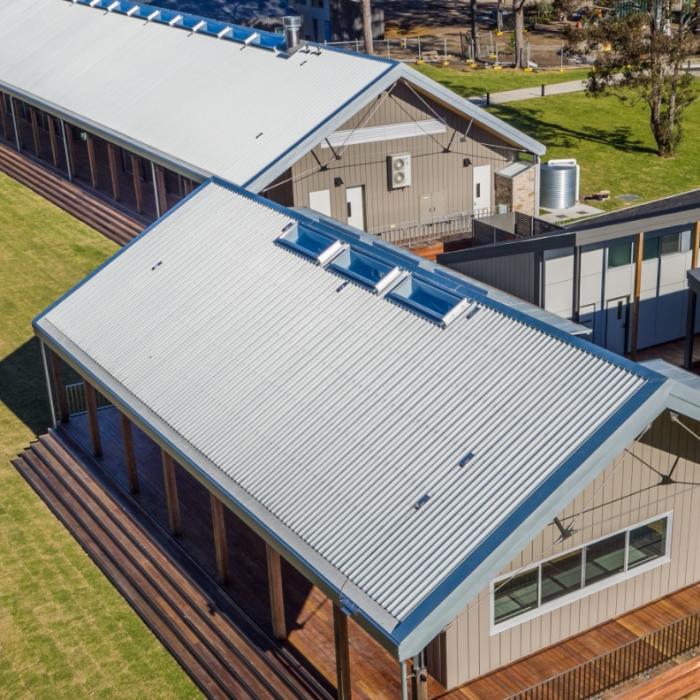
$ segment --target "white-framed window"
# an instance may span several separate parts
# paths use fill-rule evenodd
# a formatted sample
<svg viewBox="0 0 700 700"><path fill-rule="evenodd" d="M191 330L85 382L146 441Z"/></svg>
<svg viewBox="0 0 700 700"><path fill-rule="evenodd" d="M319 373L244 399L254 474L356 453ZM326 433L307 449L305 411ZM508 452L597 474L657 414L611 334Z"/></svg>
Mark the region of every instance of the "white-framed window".
<svg viewBox="0 0 700 700"><path fill-rule="evenodd" d="M672 512L649 519L564 552L556 556L539 561L493 581L490 588L491 634L496 634L538 616L654 568L670 561L670 545Z"/></svg>

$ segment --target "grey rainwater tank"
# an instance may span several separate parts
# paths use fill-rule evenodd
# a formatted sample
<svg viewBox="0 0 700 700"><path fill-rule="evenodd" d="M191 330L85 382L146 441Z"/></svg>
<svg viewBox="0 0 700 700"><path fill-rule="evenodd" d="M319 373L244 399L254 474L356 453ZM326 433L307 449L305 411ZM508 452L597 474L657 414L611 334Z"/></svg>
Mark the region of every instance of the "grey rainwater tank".
<svg viewBox="0 0 700 700"><path fill-rule="evenodd" d="M564 209L574 206L578 200L578 186L580 169L575 160L571 159L551 160L545 164L541 165L540 174L540 206L549 209Z"/></svg>

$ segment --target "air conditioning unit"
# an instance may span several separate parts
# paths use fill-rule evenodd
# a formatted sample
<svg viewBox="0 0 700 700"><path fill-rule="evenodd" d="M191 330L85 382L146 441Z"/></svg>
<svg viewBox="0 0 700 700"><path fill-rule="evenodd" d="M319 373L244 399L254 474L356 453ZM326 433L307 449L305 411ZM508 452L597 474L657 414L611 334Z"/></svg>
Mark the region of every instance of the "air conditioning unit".
<svg viewBox="0 0 700 700"><path fill-rule="evenodd" d="M411 185L411 158L410 154L399 154L397 155L391 155L387 157L388 175L389 189L399 189L407 187Z"/></svg>

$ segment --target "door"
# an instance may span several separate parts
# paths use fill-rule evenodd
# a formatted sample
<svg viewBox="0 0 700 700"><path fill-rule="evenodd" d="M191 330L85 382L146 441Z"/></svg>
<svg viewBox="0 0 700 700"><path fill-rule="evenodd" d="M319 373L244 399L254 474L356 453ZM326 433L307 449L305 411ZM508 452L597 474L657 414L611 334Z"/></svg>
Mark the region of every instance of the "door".
<svg viewBox="0 0 700 700"><path fill-rule="evenodd" d="M347 223L352 226L365 231L364 186L354 186L346 188L347 216Z"/></svg>
<svg viewBox="0 0 700 700"><path fill-rule="evenodd" d="M327 190L315 191L309 193L309 208L320 213L330 217L331 215L331 201L330 190L326 189Z"/></svg>
<svg viewBox="0 0 700 700"><path fill-rule="evenodd" d="M435 192L421 195L420 202L420 222L423 224L430 224L440 219L446 215L446 196L444 192Z"/></svg>
<svg viewBox="0 0 700 700"><path fill-rule="evenodd" d="M607 301L606 312L606 341L605 346L610 350L619 354L625 354L627 343L627 333L629 310L629 296L625 296L612 299Z"/></svg>
<svg viewBox="0 0 700 700"><path fill-rule="evenodd" d="M487 165L475 166L473 169L473 207L474 212L486 209L490 209L491 205L491 166Z"/></svg>

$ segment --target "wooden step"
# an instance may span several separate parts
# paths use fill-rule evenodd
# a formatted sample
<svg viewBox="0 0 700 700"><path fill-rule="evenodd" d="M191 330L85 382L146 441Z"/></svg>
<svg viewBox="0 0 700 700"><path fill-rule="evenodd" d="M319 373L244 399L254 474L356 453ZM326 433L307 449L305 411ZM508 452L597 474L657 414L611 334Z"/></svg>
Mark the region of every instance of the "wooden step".
<svg viewBox="0 0 700 700"><path fill-rule="evenodd" d="M128 217L123 213L109 206L99 199L74 184L70 183L15 152L0 148L0 167L13 177L33 189L46 198L102 232L122 244L127 242L143 228L144 224Z"/></svg>
<svg viewBox="0 0 700 700"><path fill-rule="evenodd" d="M247 640L236 627L223 616L214 624L212 617L213 603L194 583L190 578L173 563L155 542L152 547L146 548L141 543L150 536L133 518L129 517L97 482L53 436L44 436L30 448L39 454L40 458L51 463L58 476L72 495L88 504L100 516L100 522L108 533L114 532L114 543L126 549L132 548L149 555L144 569L155 580L163 576L163 590L174 599L184 598L197 616L189 619L193 628L210 644L212 651L229 662L241 664L249 685L259 683L270 686L265 690L281 698L295 698L288 684L269 671L281 671L271 664L262 673L249 660L262 652ZM55 470L60 463L61 469Z"/></svg>
<svg viewBox="0 0 700 700"><path fill-rule="evenodd" d="M0 142L0 170L7 174L98 231L121 245L126 244L143 230L146 225L145 221L130 215L100 198L74 182L70 182L50 170L50 166L40 164L24 154L20 153Z"/></svg>
<svg viewBox="0 0 700 700"><path fill-rule="evenodd" d="M180 663L206 695L217 698L253 698L283 700L298 698L327 698L327 693L299 679L276 648L277 644L260 630L234 624L215 604L210 596L189 577L148 531L104 486L54 433L42 437L12 462L24 477Z"/></svg>

